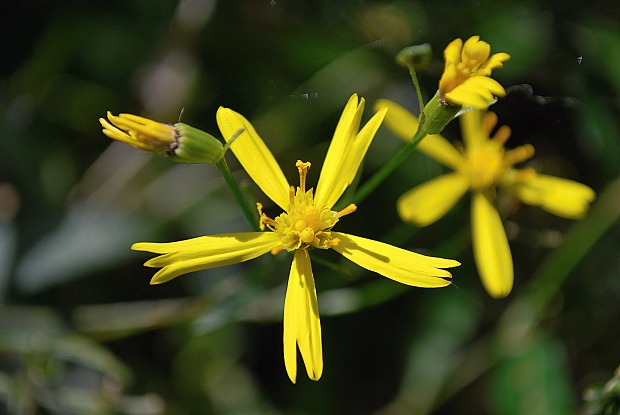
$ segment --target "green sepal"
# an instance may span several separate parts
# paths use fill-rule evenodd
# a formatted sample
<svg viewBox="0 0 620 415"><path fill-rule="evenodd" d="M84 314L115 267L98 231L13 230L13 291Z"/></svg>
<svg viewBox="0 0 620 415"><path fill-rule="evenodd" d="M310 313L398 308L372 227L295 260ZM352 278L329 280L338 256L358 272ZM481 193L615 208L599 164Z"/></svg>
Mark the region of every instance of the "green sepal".
<svg viewBox="0 0 620 415"><path fill-rule="evenodd" d="M187 163L201 163L213 165L219 162L224 154L224 149L222 143L215 137L203 131L183 123L176 123L175 128L177 133L176 146L169 154L169 157L176 162Z"/></svg>
<svg viewBox="0 0 620 415"><path fill-rule="evenodd" d="M422 112L420 119L419 129L430 135L441 133L447 124L455 118L461 109L461 106L451 106L439 98L439 90L432 99L427 103Z"/></svg>

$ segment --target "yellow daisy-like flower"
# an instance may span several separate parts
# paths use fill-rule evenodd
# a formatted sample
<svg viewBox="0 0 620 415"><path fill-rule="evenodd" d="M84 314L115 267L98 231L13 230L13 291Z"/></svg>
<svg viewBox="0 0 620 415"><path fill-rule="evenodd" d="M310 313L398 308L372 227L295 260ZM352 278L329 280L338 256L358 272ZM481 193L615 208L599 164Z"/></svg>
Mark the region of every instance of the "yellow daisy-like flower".
<svg viewBox="0 0 620 415"><path fill-rule="evenodd" d="M153 277L151 284L162 283L189 272L238 263L252 259L269 252L276 254L284 250L294 253L284 304L284 361L289 378L295 383L297 372L297 346L300 350L309 378L319 380L323 370L321 332L316 291L310 260L310 251L314 249L334 249L346 258L367 269L404 284L422 287L442 287L450 284L451 273L443 269L459 265L458 261L425 256L376 241L331 230L340 218L355 211L357 206L351 205L338 212L331 209L353 180L367 149L384 117L385 110L380 111L359 131L365 101L353 94L344 109L325 159L316 190L306 188L306 175L311 163L296 162L301 182L297 188L290 186L272 154L248 120L230 109L220 108L217 113L218 124L224 137L230 137L232 133L241 129L245 130L230 148L248 174L270 199L285 212L273 219L262 212L262 205L258 204L261 228L269 231L212 235L171 243L135 243L132 249L162 254L146 262L145 266L161 268Z"/></svg>
<svg viewBox="0 0 620 415"><path fill-rule="evenodd" d="M497 97L505 96L505 91L501 84L490 77L493 69L502 67L504 62L511 57L506 53L498 53L490 55L491 48L489 44L480 40L479 36L472 36L465 43L459 38L451 42L444 51L445 67L439 83L439 92L438 96L441 101L453 106L461 106L465 108L473 107L478 108L487 107Z"/></svg>
<svg viewBox="0 0 620 415"><path fill-rule="evenodd" d="M416 187L402 195L397 202L398 213L404 221L420 226L429 225L441 218L468 190L472 192L471 220L474 257L483 284L489 294L497 299L510 293L513 283L513 269L511 253L501 217L492 202L497 187L505 188L514 192L517 198L524 203L540 207L556 215L571 219L577 219L584 216L595 197L595 192L587 186L574 181L537 173L532 168L518 169L513 166L533 157L534 149L530 144L508 150L503 147L510 134L509 126L501 126L491 138L490 134L497 123L497 115L483 110L475 110L461 115L461 122L464 150L458 149L440 135L428 135L416 148L454 171L438 177ZM385 121L389 128L402 139L409 140L412 131L416 131L418 124L416 117L399 105L387 100L379 100L376 105L376 109L389 109Z"/></svg>

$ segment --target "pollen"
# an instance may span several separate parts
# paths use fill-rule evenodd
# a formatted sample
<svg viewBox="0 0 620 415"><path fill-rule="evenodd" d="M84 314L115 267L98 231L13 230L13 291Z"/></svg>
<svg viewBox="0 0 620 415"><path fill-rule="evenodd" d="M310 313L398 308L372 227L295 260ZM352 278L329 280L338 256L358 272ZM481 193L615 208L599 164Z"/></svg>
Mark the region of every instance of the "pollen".
<svg viewBox="0 0 620 415"><path fill-rule="evenodd" d="M282 246L272 250L272 254L276 254L282 250L293 251L297 249L305 249L309 247L321 249L329 249L336 245L340 242L331 236L331 230L341 217L355 212L356 206L352 203L339 212L333 211L326 207L317 206L314 204L313 189L306 190L306 179L311 163L298 160L296 164L300 179L298 188L291 186L289 194L289 206L286 212L282 213L274 219L269 218L262 210L263 206L257 202L257 207L260 217L260 230L268 229L281 235Z"/></svg>

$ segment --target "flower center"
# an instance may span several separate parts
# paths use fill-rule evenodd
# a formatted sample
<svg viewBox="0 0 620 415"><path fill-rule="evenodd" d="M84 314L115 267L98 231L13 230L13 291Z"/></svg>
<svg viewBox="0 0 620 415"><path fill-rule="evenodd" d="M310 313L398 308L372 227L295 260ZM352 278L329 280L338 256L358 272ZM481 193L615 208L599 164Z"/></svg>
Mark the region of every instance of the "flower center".
<svg viewBox="0 0 620 415"><path fill-rule="evenodd" d="M503 147L495 145L496 144L488 140L485 145L467 152L467 156L468 162L467 167L472 189L475 190L484 190L494 185L497 181L503 170L503 156L504 154Z"/></svg>
<svg viewBox="0 0 620 415"><path fill-rule="evenodd" d="M284 249L291 251L301 248L312 247L322 249L328 249L338 244L339 240L331 236L331 229L338 221L340 217L352 213L356 210L356 206L352 204L339 212L334 211L327 207L314 206L313 189L306 190L306 178L307 172L311 165L309 162L302 162L298 160L296 164L300 178L300 186L295 188L291 186L289 195L289 206L287 211L272 219L262 212L262 205L257 203L260 219L260 230L267 228L281 235L282 246L276 248L271 252L275 254Z"/></svg>
<svg viewBox="0 0 620 415"><path fill-rule="evenodd" d="M526 175L534 174L532 169L516 170L512 168L515 164L521 163L532 157L534 153L534 148L528 144L506 151L504 145L510 135L510 129L506 126L502 126L497 131L494 137L472 148L468 148L466 152L466 157L468 161L466 167L470 180L472 189L480 191L485 190L494 186L500 181L505 184L509 184L514 181L516 172L521 172Z"/></svg>

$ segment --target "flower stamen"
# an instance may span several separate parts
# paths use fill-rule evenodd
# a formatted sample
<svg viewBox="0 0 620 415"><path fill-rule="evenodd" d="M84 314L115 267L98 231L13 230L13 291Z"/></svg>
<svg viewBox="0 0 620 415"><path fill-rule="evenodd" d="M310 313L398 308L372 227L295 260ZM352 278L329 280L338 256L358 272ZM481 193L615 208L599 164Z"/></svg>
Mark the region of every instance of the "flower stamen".
<svg viewBox="0 0 620 415"><path fill-rule="evenodd" d="M354 204L349 204L348 206L341 210L342 211L337 212L336 216L338 219L342 217L353 213L357 210L357 206Z"/></svg>
<svg viewBox="0 0 620 415"><path fill-rule="evenodd" d="M273 220L262 212L262 204L257 203L257 208L260 216L259 225L261 230L268 229L281 235L282 245L271 250L274 255L283 250L291 251L311 247L322 249L329 249L334 246L338 245L338 241L332 238L331 229L338 221L340 217L353 213L358 208L353 203L337 213L326 207L317 206L314 204L313 189L306 189L306 179L311 163L298 160L296 164L300 178L299 188L290 187L288 209Z"/></svg>
<svg viewBox="0 0 620 415"><path fill-rule="evenodd" d="M271 231L275 231L276 229L277 224L275 220L269 217L262 211L263 207L263 205L259 202L256 203L256 204L259 215L259 227L261 231L264 231L267 226Z"/></svg>
<svg viewBox="0 0 620 415"><path fill-rule="evenodd" d="M511 130L509 126L504 125L500 127L499 127L496 133L491 140L491 141L495 142L498 146L499 147L503 147L507 141L511 134Z"/></svg>
<svg viewBox="0 0 620 415"><path fill-rule="evenodd" d="M504 162L510 166L518 164L524 162L534 156L535 150L533 146L529 144L525 144L525 145L517 147L513 149L506 151L504 155Z"/></svg>
<svg viewBox="0 0 620 415"><path fill-rule="evenodd" d="M298 169L300 178L300 188L302 193L306 192L305 188L306 184L306 180L307 172L312 164L309 162L302 162L301 160L297 160L296 165Z"/></svg>

